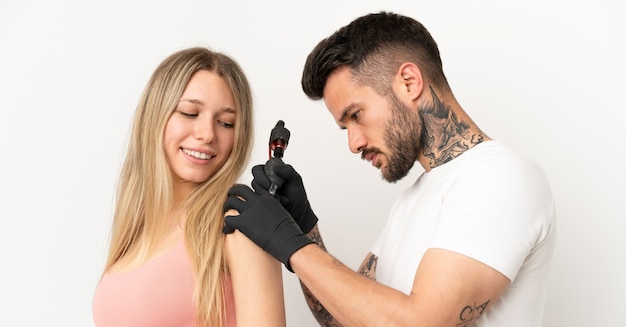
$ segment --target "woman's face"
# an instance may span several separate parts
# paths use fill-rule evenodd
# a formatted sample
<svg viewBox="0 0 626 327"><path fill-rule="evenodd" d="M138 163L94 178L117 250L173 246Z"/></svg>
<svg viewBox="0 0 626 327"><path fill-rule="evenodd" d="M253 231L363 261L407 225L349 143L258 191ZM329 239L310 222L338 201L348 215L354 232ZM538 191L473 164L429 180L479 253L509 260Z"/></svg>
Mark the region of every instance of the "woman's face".
<svg viewBox="0 0 626 327"><path fill-rule="evenodd" d="M203 70L195 73L189 81L175 110L168 120L164 134L164 144L166 156L169 162L175 185L179 186L183 185L194 186L207 180L225 163L232 151L234 140L234 128L236 120L236 107L233 95L225 81L216 73Z"/></svg>

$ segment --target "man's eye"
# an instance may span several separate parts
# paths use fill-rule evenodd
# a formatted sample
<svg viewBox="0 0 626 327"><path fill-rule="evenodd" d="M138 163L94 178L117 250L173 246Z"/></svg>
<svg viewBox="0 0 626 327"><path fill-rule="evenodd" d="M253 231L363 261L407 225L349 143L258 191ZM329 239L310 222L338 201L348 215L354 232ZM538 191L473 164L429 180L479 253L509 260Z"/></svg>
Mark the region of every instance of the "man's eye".
<svg viewBox="0 0 626 327"><path fill-rule="evenodd" d="M351 114L351 118L355 120L357 120L358 119L360 114L360 110L358 110L356 111Z"/></svg>

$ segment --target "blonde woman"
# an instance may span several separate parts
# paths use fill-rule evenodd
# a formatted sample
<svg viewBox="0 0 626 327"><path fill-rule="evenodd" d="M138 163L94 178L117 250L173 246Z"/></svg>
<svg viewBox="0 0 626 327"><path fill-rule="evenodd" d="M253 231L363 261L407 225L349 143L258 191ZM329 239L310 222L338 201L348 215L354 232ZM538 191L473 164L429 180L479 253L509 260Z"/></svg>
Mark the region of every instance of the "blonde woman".
<svg viewBox="0 0 626 327"><path fill-rule="evenodd" d="M247 164L253 139L252 94L246 77L238 64L228 56L203 48L190 48L173 53L159 65L149 80L137 108L126 158L120 177L108 259L102 276L94 294L93 313L96 326L285 326L285 319L281 267L279 262L261 250L241 233L223 235L224 218L223 205L229 188L237 181Z"/></svg>

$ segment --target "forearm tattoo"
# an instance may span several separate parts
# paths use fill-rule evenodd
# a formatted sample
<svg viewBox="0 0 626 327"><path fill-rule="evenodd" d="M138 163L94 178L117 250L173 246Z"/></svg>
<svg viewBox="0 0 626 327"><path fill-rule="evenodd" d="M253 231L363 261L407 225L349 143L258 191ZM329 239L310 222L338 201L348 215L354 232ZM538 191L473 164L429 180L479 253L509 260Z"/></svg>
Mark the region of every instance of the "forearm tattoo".
<svg viewBox="0 0 626 327"><path fill-rule="evenodd" d="M307 303L313 315L321 327L338 327L342 326L326 309L305 284L300 281L300 284ZM487 308L490 302L489 300L481 304L467 305L461 309L456 327L470 327L476 320L480 318ZM358 271L359 274L371 280L376 280L376 270L378 258L375 254L370 253L363 262ZM306 235L321 248L326 251L321 235L317 226L316 226ZM333 263L337 265L343 265L340 261L333 257Z"/></svg>
<svg viewBox="0 0 626 327"><path fill-rule="evenodd" d="M301 287L305 298L308 305L313 315L319 324L324 327L334 327L343 326L337 322L334 318L324 307L308 288L304 283L300 282ZM316 243L319 247L325 251L327 251L324 244L320 233L317 224L307 235L312 241ZM340 262L333 257L333 261L335 264L342 265Z"/></svg>
<svg viewBox="0 0 626 327"><path fill-rule="evenodd" d="M422 128L422 135L421 139L424 156L430 159L430 167L433 168L443 164L453 159L463 153L463 152L484 140L484 136L480 133L471 133L469 124L458 119L457 115L451 110L449 106L442 102L436 94L432 87L430 87L433 103L428 106L421 108L420 113L421 119L423 123Z"/></svg>
<svg viewBox="0 0 626 327"><path fill-rule="evenodd" d="M316 243L319 247L325 251L327 251L324 244L320 233L317 225L315 225L307 235L312 241Z"/></svg>
<svg viewBox="0 0 626 327"><path fill-rule="evenodd" d="M341 324L335 321L334 317L329 313L313 294L309 290L304 283L300 282L306 301L313 315L319 324L324 327L332 327L341 326Z"/></svg>

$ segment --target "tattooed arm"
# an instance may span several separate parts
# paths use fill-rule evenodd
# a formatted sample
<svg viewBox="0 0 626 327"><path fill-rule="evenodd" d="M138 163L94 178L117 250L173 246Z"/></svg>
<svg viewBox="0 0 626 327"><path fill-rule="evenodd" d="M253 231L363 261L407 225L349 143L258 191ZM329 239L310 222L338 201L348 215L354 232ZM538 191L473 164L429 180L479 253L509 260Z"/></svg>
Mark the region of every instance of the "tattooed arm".
<svg viewBox="0 0 626 327"><path fill-rule="evenodd" d="M300 279L308 302L318 322L323 326L433 326L470 327L474 321L482 316L499 297L510 282L503 274L482 263L457 253L441 249L429 249L425 254L415 274L412 290L408 295L384 285L351 270L318 246L310 243L293 254L289 261L291 266ZM369 255L360 271L366 274L375 270L368 270L367 265L375 269L376 256Z"/></svg>
<svg viewBox="0 0 626 327"><path fill-rule="evenodd" d="M366 258L365 258L360 267L358 271L359 273L360 274L370 279L375 281L376 279L376 268L378 257L370 252Z"/></svg>
<svg viewBox="0 0 626 327"><path fill-rule="evenodd" d="M300 284L307 303L312 313L320 325L324 327L337 326L342 326L324 307L303 282L300 280ZM366 257L358 270L358 273L374 281L376 277L376 265L378 257L371 253ZM322 250L327 251L325 246L317 225L307 234Z"/></svg>
<svg viewBox="0 0 626 327"><path fill-rule="evenodd" d="M343 326L337 322L334 318L324 307L313 294L304 283L300 279L300 284L307 303L313 315L320 325L324 327L339 326ZM313 229L306 235L316 243L319 247L325 251L327 251L317 225L315 225Z"/></svg>

